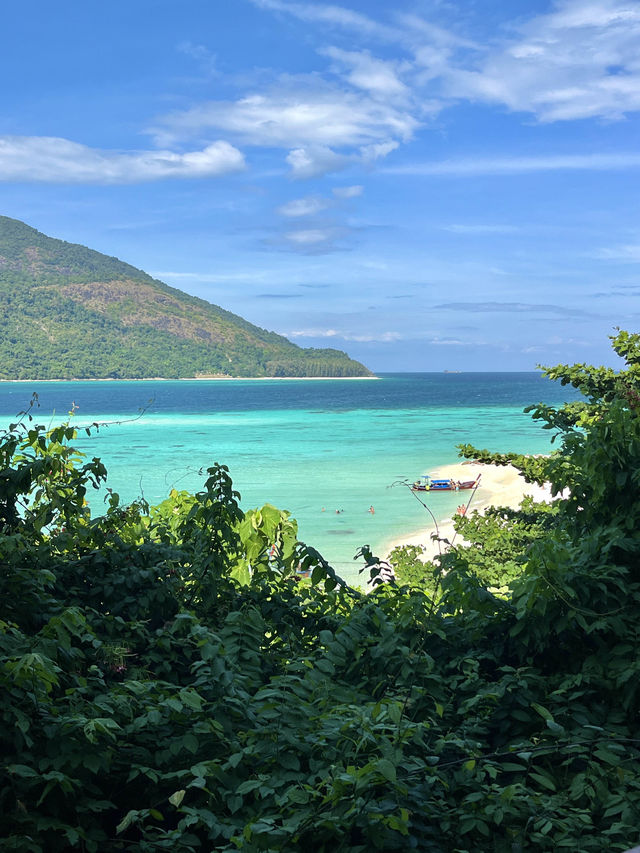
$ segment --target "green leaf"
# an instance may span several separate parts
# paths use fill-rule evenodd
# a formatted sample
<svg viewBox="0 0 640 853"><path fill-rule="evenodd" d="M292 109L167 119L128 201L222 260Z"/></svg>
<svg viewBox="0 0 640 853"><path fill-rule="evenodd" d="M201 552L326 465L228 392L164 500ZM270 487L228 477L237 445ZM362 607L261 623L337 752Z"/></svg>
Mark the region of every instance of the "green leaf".
<svg viewBox="0 0 640 853"><path fill-rule="evenodd" d="M287 797L290 802L298 804L305 804L309 801L310 797L309 793L305 790L301 788L297 787L292 787L287 792Z"/></svg>
<svg viewBox="0 0 640 853"><path fill-rule="evenodd" d="M555 721L552 715L548 709L538 703L532 702L530 706L542 717L547 721Z"/></svg>
<svg viewBox="0 0 640 853"><path fill-rule="evenodd" d="M25 765L17 764L8 765L7 770L9 773L24 778L31 778L38 777L41 775L32 768Z"/></svg>
<svg viewBox="0 0 640 853"><path fill-rule="evenodd" d="M180 806L183 800L186 793L186 789L180 789L172 794L169 798L169 803L177 808Z"/></svg>
<svg viewBox="0 0 640 853"><path fill-rule="evenodd" d="M240 784L236 789L236 794L245 794L250 792L260 787L264 784L261 780L253 779L249 779Z"/></svg>
<svg viewBox="0 0 640 853"><path fill-rule="evenodd" d="M394 782L396 781L396 769L392 762L385 758L379 759L375 766L378 771L389 781Z"/></svg>
<svg viewBox="0 0 640 853"><path fill-rule="evenodd" d="M328 675L333 675L335 672L335 666L330 661L325 658L318 658L315 663L317 669L324 673Z"/></svg>
<svg viewBox="0 0 640 853"><path fill-rule="evenodd" d="M598 747L594 752L594 756L600 760L604 762L613 766L618 766L621 762L621 756L616 754L609 750L602 747Z"/></svg>
<svg viewBox="0 0 640 853"><path fill-rule="evenodd" d="M554 782L547 774L543 775L542 772L530 772L530 777L536 780L540 784L544 787L551 791L556 792L556 787Z"/></svg>
<svg viewBox="0 0 640 853"><path fill-rule="evenodd" d="M182 741L185 749L194 755L198 751L199 745L198 739L194 734L188 733L183 737Z"/></svg>
<svg viewBox="0 0 640 853"><path fill-rule="evenodd" d="M320 564L315 567L312 572L311 577L311 581L313 585L316 585L325 578L326 574L324 567Z"/></svg>
<svg viewBox="0 0 640 853"><path fill-rule="evenodd" d="M200 711L203 705L203 699L195 690L187 689L180 690L180 698L185 705L193 710Z"/></svg>
<svg viewBox="0 0 640 853"><path fill-rule="evenodd" d="M233 794L227 797L226 803L229 810L231 814L235 814L241 807L243 802L243 797L236 794Z"/></svg>
<svg viewBox="0 0 640 853"><path fill-rule="evenodd" d="M389 717L393 723L398 724L402 717L402 707L399 703L395 702L390 702L387 707Z"/></svg>
<svg viewBox="0 0 640 853"><path fill-rule="evenodd" d="M139 810L130 810L116 827L116 834L120 834L126 830L137 818L139 814Z"/></svg>
<svg viewBox="0 0 640 853"><path fill-rule="evenodd" d="M279 759L279 763L281 767L287 769L295 771L300 771L300 761L297 756L291 753L281 753Z"/></svg>

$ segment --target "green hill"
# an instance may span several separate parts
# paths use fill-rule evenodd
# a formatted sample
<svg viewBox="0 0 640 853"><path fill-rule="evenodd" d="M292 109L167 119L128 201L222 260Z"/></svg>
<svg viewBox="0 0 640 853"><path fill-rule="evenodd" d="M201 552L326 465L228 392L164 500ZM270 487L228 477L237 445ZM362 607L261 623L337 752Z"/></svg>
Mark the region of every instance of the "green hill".
<svg viewBox="0 0 640 853"><path fill-rule="evenodd" d="M212 375L238 376L368 376L372 373L363 365L335 349L302 349L279 335L260 328L219 307L171 287L128 264L88 248L49 237L15 219L0 216L0 379L129 378L158 377L176 378Z"/></svg>

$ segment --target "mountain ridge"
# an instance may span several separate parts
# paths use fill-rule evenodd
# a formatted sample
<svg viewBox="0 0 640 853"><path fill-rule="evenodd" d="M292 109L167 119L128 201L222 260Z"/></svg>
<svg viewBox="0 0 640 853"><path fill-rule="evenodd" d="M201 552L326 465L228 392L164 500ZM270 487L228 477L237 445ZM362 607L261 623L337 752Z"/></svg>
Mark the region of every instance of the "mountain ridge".
<svg viewBox="0 0 640 853"><path fill-rule="evenodd" d="M367 368L338 349L303 349L279 334L261 328L223 308L174 288L121 260L81 245L52 238L16 219L0 215L0 379L167 378L197 378L203 374L233 377L373 376Z"/></svg>

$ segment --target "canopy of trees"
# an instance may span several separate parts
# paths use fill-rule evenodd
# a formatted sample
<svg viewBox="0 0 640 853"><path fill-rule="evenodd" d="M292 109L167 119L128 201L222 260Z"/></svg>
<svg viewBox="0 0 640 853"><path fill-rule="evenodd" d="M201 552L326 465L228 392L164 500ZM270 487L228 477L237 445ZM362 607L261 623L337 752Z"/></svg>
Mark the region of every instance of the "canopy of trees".
<svg viewBox="0 0 640 853"><path fill-rule="evenodd" d="M0 836L3 850L30 851L332 851L623 851L640 841L639 624L640 590L640 336L620 332L612 343L627 365L621 372L581 365L548 369L548 375L581 389L585 400L555 409L536 405L531 414L557 435L557 450L547 458L483 455L497 463L514 462L531 482L551 481L556 492L571 491L550 508L527 502L519 512L499 510L457 521L470 546L455 548L407 584L379 584L367 595L346 587L317 553L298 542L295 522L271 506L243 514L225 467L213 465L201 493L173 493L159 507L122 506L112 493L103 516L91 517L84 495L107 475L99 460L82 458L73 448L74 430L68 425L47 432L26 415L0 441L0 757ZM374 580L380 567L365 547L362 556Z"/></svg>

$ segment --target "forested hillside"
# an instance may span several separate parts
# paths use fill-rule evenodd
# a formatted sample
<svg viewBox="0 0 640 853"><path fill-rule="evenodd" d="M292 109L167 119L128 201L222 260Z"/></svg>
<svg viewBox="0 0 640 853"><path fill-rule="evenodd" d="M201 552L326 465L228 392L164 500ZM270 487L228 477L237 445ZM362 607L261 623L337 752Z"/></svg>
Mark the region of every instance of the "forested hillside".
<svg viewBox="0 0 640 853"><path fill-rule="evenodd" d="M338 349L302 349L279 335L257 327L230 312L164 284L128 264L85 247L51 238L16 220L0 216L0 379L191 377L199 375L258 376L367 376L371 372Z"/></svg>
<svg viewBox="0 0 640 853"><path fill-rule="evenodd" d="M101 517L91 517L84 494L107 475L99 460L82 459L73 449L74 431L69 425L47 432L26 416L0 439L0 835L2 849L28 853L144 851L318 851L431 851L435 853L623 851L640 842L640 336L620 332L613 341L625 369L559 366L546 373L581 390L585 401L554 408L536 405L530 413L557 436L557 449L547 458L499 456L467 447L464 454L517 465L531 482L551 481L555 492L571 491L551 507L533 504L457 520L469 547L455 547L410 584L380 583L367 595L346 587L316 552L297 541L295 521L271 506L243 514L226 468L213 464L201 493L172 492L159 507L122 506L114 493ZM366 571L376 580L381 567L365 548Z"/></svg>

